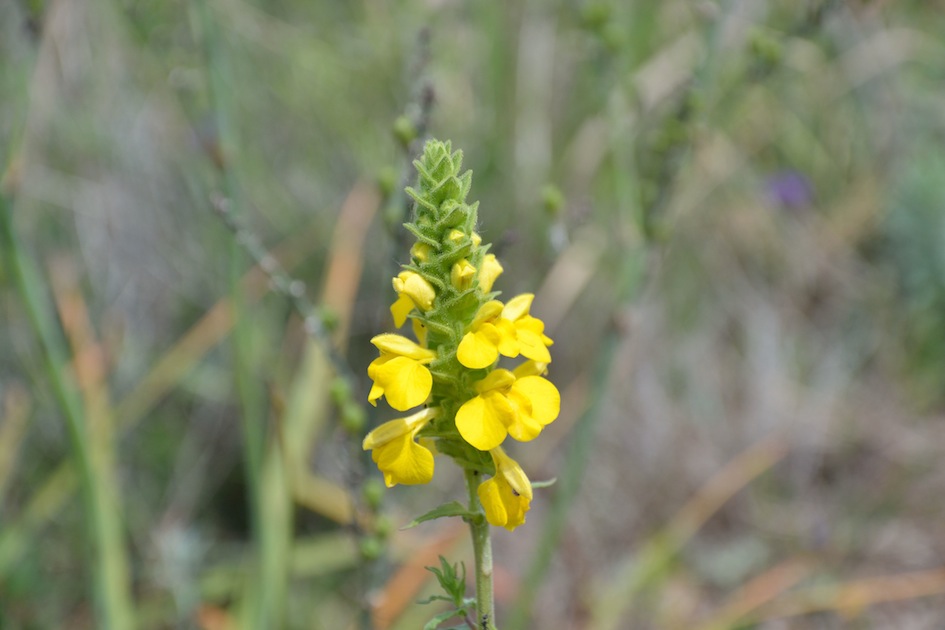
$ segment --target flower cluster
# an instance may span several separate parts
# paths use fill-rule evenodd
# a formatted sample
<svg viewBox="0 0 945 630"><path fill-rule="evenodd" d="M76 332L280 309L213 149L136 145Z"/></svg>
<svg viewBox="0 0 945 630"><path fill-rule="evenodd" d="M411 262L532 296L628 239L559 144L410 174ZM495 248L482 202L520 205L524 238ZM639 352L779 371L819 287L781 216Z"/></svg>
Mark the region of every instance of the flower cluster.
<svg viewBox="0 0 945 630"><path fill-rule="evenodd" d="M521 442L533 440L560 412L560 396L554 385L545 378L553 341L544 334L544 323L529 313L534 296L526 293L501 303L492 287L504 269L476 232L478 203L466 204L472 172L461 173L462 151L452 152L450 144L432 140L426 144L422 158L414 162L418 172L418 187L406 191L416 201L414 221L404 225L417 239L410 252L411 260L392 281L397 297L390 310L397 329L410 320L415 341L398 334L381 334L371 340L380 353L367 369L373 383L368 399L374 406L382 396L398 412L424 406L407 417L383 423L367 435L363 444L384 475L386 485L427 483L433 478L435 453L446 454L468 471L491 476L480 484L477 492L489 523L512 530L523 523L532 498L532 486L521 467L501 449L507 435ZM512 369L499 368L501 357L524 360Z"/></svg>

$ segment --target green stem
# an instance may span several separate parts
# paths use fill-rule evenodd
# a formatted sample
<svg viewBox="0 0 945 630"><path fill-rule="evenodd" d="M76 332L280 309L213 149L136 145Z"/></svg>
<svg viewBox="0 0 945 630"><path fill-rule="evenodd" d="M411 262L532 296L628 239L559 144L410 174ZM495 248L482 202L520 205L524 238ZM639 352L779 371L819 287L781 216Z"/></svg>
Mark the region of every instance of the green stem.
<svg viewBox="0 0 945 630"><path fill-rule="evenodd" d="M477 492L480 481L478 473L467 469L465 475L469 497L469 511L476 515L469 519L475 560L477 615L477 628L484 630L496 630L493 585L493 565L490 526L485 517Z"/></svg>
<svg viewBox="0 0 945 630"><path fill-rule="evenodd" d="M20 295L30 323L42 349L42 361L55 397L65 417L72 455L78 468L88 535L94 552L91 569L96 596L98 627L110 630L123 630L134 627L134 613L129 587L129 572L124 544L117 485L112 468L111 444L107 426L102 426L96 434L91 431L89 418L69 370L69 354L57 322L51 316L55 311L43 289L45 284L34 263L21 248L14 231L11 198L0 190L0 251L7 254L11 276ZM111 419L100 419L101 424Z"/></svg>

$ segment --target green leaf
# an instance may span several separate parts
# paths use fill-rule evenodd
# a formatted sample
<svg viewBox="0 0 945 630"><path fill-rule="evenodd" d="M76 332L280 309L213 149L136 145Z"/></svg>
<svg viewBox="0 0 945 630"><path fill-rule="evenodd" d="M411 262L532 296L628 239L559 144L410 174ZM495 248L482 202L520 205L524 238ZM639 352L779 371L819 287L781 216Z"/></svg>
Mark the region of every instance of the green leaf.
<svg viewBox="0 0 945 630"><path fill-rule="evenodd" d="M458 611L450 610L435 616L428 622L424 625L423 630L436 630L442 622L459 615Z"/></svg>
<svg viewBox="0 0 945 630"><path fill-rule="evenodd" d="M424 522L445 517L460 516L466 518L470 518L475 516L473 513L469 512L467 508L457 501L453 501L439 506L428 512L418 517L400 529L404 530L412 528Z"/></svg>

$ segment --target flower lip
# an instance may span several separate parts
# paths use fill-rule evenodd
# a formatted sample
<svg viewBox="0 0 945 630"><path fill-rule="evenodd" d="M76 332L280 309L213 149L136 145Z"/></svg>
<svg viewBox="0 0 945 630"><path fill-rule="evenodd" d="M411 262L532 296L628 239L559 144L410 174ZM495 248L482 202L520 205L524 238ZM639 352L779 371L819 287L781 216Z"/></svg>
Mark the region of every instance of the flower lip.
<svg viewBox="0 0 945 630"><path fill-rule="evenodd" d="M429 349L423 347L409 339L400 335L389 333L385 333L371 338L371 343L383 353L401 356L413 359L422 363L428 363L434 360L437 356L435 352Z"/></svg>

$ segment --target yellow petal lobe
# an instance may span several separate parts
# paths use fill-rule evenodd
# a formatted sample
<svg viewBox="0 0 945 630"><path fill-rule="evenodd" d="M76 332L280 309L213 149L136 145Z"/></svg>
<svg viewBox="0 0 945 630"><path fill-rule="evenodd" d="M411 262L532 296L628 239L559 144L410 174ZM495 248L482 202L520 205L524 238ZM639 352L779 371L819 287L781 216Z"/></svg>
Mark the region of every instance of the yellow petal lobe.
<svg viewBox="0 0 945 630"><path fill-rule="evenodd" d="M428 369L417 361L403 356L394 358L375 369L375 384L383 389L383 394L392 408L401 411L405 411L421 404L427 399L432 388L432 376Z"/></svg>
<svg viewBox="0 0 945 630"><path fill-rule="evenodd" d="M494 392L477 396L463 404L457 412L455 420L457 428L464 440L476 448L485 451L499 446L504 440L508 433L507 426L515 420L514 409L504 396Z"/></svg>
<svg viewBox="0 0 945 630"><path fill-rule="evenodd" d="M461 364L468 368L475 369L485 368L493 364L498 359L498 352L499 334L495 327L489 324L483 324L478 331L467 333L461 341L457 349L457 358Z"/></svg>

